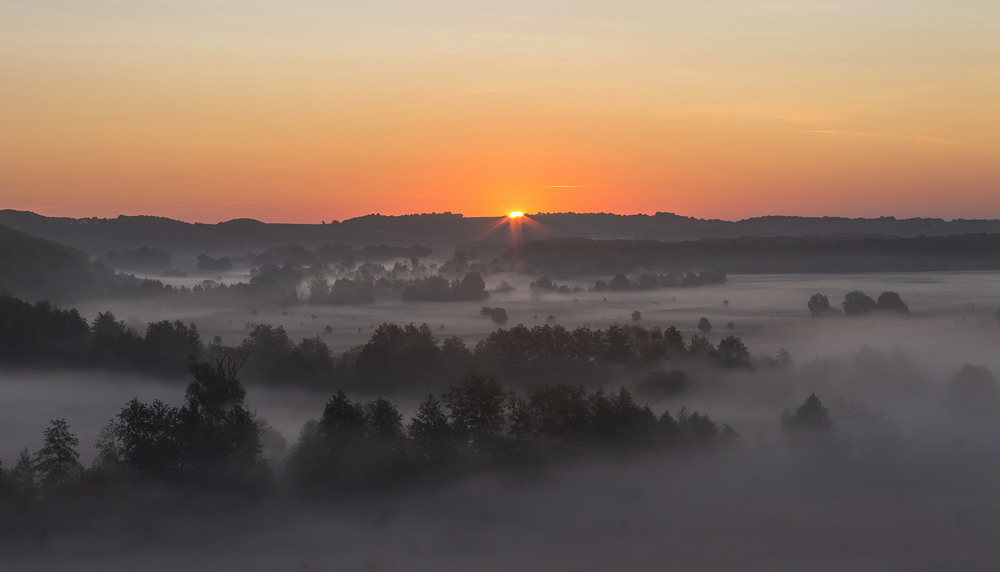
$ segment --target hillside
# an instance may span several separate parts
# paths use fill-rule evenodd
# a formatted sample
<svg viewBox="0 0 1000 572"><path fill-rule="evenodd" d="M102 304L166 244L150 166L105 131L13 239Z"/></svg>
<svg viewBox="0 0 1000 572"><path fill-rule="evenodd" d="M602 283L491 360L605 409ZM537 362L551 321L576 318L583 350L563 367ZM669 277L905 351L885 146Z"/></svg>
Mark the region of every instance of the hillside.
<svg viewBox="0 0 1000 572"><path fill-rule="evenodd" d="M682 271L708 268L736 274L777 273L835 273L994 270L1000 269L1000 234L963 234L944 236L894 237L860 237L854 236L814 237L755 237L672 242L654 241L563 239L532 242L509 249L502 257L510 266L525 272L560 277L568 277L648 271Z"/></svg>
<svg viewBox="0 0 1000 572"><path fill-rule="evenodd" d="M323 224L270 224L247 219L240 219L214 224L188 223L161 217L143 216L120 216L116 218L55 218L22 211L1 210L0 223L25 233L84 250L96 256L113 249L144 246L176 252L220 254L241 254L261 251L274 246L296 244L311 248L324 244L340 244L358 246L381 244L404 246L416 244L433 245L436 254L449 255L455 244L483 241L509 243L511 235L500 217L467 217L450 213L395 216L371 215ZM864 218L768 216L735 221L693 218L667 213L652 215L620 215L601 213L556 213L530 215L531 223L522 225L522 239L526 241L566 238L678 241L712 238L832 236L842 235L900 237L937 236L980 233L1000 233L1000 220L947 220L931 218L896 219L891 217Z"/></svg>
<svg viewBox="0 0 1000 572"><path fill-rule="evenodd" d="M28 300L38 300L47 299L62 300L94 287L97 282L95 270L85 252L63 246L47 240L33 237L0 224L0 291Z"/></svg>

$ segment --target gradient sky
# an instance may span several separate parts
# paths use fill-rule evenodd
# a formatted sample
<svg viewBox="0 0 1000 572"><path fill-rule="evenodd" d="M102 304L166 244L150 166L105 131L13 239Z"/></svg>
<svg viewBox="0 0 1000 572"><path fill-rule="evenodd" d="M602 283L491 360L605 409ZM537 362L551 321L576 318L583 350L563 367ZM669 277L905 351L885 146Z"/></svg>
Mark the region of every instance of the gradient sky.
<svg viewBox="0 0 1000 572"><path fill-rule="evenodd" d="M373 213L459 212L472 216L509 212L597 211L627 213L669 211L693 216L735 219L765 214L1000 218L1000 3L996 0L831 0L827 1L675 0L407 0L323 1L317 0L0 0L0 206L62 216L152 214L208 223L246 216L273 222L316 222Z"/></svg>

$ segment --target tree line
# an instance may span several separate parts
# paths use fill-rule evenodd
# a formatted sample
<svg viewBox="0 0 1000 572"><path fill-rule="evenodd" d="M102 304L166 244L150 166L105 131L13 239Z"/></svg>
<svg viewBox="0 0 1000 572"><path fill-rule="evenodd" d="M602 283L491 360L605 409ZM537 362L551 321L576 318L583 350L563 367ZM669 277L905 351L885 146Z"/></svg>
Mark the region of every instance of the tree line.
<svg viewBox="0 0 1000 572"><path fill-rule="evenodd" d="M910 313L909 309L898 293L891 291L882 292L877 299L873 299L860 290L847 292L842 303L843 315L857 315L878 312L906 315ZM840 310L832 306L827 295L820 293L816 293L811 296L806 304L812 316L828 316L840 314Z"/></svg>
<svg viewBox="0 0 1000 572"><path fill-rule="evenodd" d="M0 463L0 526L11 524L3 521L45 504L90 494L157 485L235 491L256 494L278 489L295 494L328 495L441 482L484 471L517 470L586 455L619 457L630 452L697 449L739 442L739 436L732 428L698 412L682 409L657 415L647 406L638 404L624 387L609 393L600 389L589 392L577 385L548 385L520 395L490 377L469 375L436 397L430 394L407 423L391 400L353 401L341 390L327 400L321 418L307 422L289 453L282 458L267 457L264 444L273 429L245 404L246 390L237 376L244 360L239 353L228 352L207 361L193 363L182 406L133 399L124 406L96 438L97 457L90 468L79 463L79 440L64 419L54 419L44 433L44 445L35 453L25 449L9 470Z"/></svg>
<svg viewBox="0 0 1000 572"><path fill-rule="evenodd" d="M599 381L622 369L652 368L661 362L696 363L729 368L747 368L755 364L747 347L737 336L729 335L715 344L697 333L686 339L675 326L665 328L613 324L605 328L578 327L572 331L554 323L529 328L521 324L496 330L470 348L460 337L436 338L428 325L380 323L366 342L336 356L319 336L293 341L282 326L249 323L249 334L235 347L248 357L244 375L249 380L274 384L295 384L322 388L341 387L374 391L432 389L473 371L495 375L505 382L529 385L546 381ZM195 325L178 321L150 322L141 335L109 312L102 312L89 324L75 309L60 309L44 301L34 304L0 295L0 364L11 366L48 367L89 367L172 375L182 375L188 362L200 360L224 348L220 339L205 343Z"/></svg>
<svg viewBox="0 0 1000 572"><path fill-rule="evenodd" d="M265 450L272 428L245 404L246 391L238 376L244 358L240 353L226 352L206 361L192 363L183 405L130 400L99 434L95 446L99 454L89 468L80 462L79 439L64 418L52 420L37 451L24 450L9 468L0 463L0 531L15 532L66 506L97 507L155 487L227 492L256 496L278 493L314 499L440 484L486 471L521 471L588 456L615 460L638 454L668 454L681 451L695 452L740 445L741 437L732 427L685 408L656 414L649 406L637 403L627 389L589 391L577 384L542 385L523 394L505 387L492 377L469 375L439 395L429 394L407 422L394 402L382 397L366 401L353 400L341 390L327 399L321 417L307 422L287 455L268 455ZM845 460L844 443L837 440L834 417L814 393L798 407L780 414L780 429L790 450Z"/></svg>

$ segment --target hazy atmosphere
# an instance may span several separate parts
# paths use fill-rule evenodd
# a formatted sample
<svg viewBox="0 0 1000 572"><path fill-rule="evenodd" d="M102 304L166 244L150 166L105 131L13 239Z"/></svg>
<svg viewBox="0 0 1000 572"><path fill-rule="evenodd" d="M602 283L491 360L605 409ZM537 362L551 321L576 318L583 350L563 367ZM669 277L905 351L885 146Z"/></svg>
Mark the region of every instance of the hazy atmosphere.
<svg viewBox="0 0 1000 572"><path fill-rule="evenodd" d="M977 217L1000 212L995 183L1000 176L1000 79L995 72L1000 52L1000 8L989 0L787 1L730 0L538 1L316 2L147 1L139 2L7 0L0 4L1 184L7 207L73 217L151 214L205 223L246 216L271 222L317 222L374 213L459 212L476 217L510 212L678 212L694 216L736 219L767 214Z"/></svg>
<svg viewBox="0 0 1000 572"><path fill-rule="evenodd" d="M645 1L211 2L0 1L0 570L25 572L442 570L687 571L996 570L1000 563L1000 212L1000 15L996 2Z"/></svg>

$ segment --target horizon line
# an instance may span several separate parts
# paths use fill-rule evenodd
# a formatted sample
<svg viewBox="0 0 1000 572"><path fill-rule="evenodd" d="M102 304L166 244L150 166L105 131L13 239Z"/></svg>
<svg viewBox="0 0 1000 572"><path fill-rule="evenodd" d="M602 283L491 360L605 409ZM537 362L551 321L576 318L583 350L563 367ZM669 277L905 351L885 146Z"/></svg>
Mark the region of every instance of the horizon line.
<svg viewBox="0 0 1000 572"><path fill-rule="evenodd" d="M427 216L455 216L465 219L507 219L508 212L498 215L467 215L450 211L395 214L384 214L376 212L340 219L321 220L321 222L297 222L269 221L248 217L239 217L211 222L189 220L154 214L127 214L123 213L113 216L86 216L78 217L70 216L48 215L33 210L13 208L0 208L0 212L13 212L33 215L45 218L81 220L114 220L120 218L155 218L195 225L216 225L240 221L244 221L272 225L290 225L319 226L341 224L349 221L371 217L397 218ZM917 220L939 220L945 222L970 221L1000 221L1000 217L994 218L968 218L964 217L946 218L942 216L900 216L890 215L868 216L782 214L777 213L752 216L736 219L731 219L716 217L701 217L679 214L668 211L625 213L602 211L579 212L573 211L556 211L554 212L524 212L525 217L550 216L605 216L628 217L637 216L650 217L665 216L704 221L716 221L734 223L766 218L837 219L854 220L894 220L898 221Z"/></svg>

